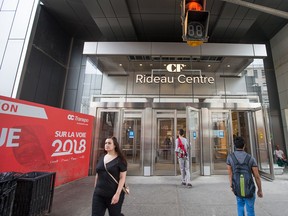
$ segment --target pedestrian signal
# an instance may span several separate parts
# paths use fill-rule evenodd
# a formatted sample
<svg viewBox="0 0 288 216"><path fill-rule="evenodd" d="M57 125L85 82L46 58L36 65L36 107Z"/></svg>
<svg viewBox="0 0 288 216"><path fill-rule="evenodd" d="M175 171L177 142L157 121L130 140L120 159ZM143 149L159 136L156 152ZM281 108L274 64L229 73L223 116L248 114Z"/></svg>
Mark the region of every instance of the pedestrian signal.
<svg viewBox="0 0 288 216"><path fill-rule="evenodd" d="M209 12L205 10L206 6L206 0L182 0L181 7L181 18L182 22L183 40L187 42L189 45L196 46L208 41L208 35L207 37L208 32L209 16L210 16Z"/></svg>

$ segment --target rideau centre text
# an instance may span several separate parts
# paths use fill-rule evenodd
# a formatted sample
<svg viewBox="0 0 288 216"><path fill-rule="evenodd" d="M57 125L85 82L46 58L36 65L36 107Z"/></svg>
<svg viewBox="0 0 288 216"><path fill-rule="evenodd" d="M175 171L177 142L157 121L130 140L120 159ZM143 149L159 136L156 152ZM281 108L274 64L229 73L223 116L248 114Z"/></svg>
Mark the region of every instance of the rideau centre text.
<svg viewBox="0 0 288 216"><path fill-rule="evenodd" d="M148 76L139 74L137 75L136 76L136 83L143 84L160 84L158 83L165 84L170 84L175 82L175 80L181 84L214 84L215 80L214 77L207 77L201 76L203 75L192 77L194 76L187 76L183 74L180 75L176 77L160 76L154 76L152 75Z"/></svg>
<svg viewBox="0 0 288 216"><path fill-rule="evenodd" d="M186 66L185 64L168 64L164 70L162 69L152 69L151 74L151 75L136 74L136 83L141 84L160 84L158 83L165 84L171 84L175 82L176 81L181 84L214 84L215 80L214 77L210 77L202 76L201 74L201 70L185 70ZM169 72L170 76L158 75L154 75L154 71L161 72ZM177 76L173 76L176 74L181 72L185 72L183 71L190 72L190 75L181 74ZM191 72L199 72L199 75L191 75Z"/></svg>

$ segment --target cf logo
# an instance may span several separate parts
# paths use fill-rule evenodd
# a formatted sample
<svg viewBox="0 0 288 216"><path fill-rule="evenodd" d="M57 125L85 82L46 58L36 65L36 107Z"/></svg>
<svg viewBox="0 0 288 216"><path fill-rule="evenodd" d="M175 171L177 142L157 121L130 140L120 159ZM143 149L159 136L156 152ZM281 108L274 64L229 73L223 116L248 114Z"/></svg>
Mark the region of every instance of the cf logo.
<svg viewBox="0 0 288 216"><path fill-rule="evenodd" d="M68 120L74 120L74 115L69 114L67 117Z"/></svg>
<svg viewBox="0 0 288 216"><path fill-rule="evenodd" d="M182 70L186 65L184 64L168 64L166 67L167 71L172 72L181 72Z"/></svg>

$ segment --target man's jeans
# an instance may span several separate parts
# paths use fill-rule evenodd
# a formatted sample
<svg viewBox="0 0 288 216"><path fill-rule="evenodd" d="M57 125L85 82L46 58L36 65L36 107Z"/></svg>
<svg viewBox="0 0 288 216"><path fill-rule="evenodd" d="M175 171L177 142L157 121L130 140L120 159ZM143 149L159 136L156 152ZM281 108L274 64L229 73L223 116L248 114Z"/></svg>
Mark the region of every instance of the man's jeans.
<svg viewBox="0 0 288 216"><path fill-rule="evenodd" d="M192 182L190 180L190 175L189 160L187 159L179 158L178 160L181 174L182 180L182 182L187 184Z"/></svg>
<svg viewBox="0 0 288 216"><path fill-rule="evenodd" d="M245 216L244 211L244 206L246 206L246 208L247 216L255 216L254 206L256 197L255 198L255 193L252 198L245 198L237 197L236 195L237 204L237 208L238 216Z"/></svg>

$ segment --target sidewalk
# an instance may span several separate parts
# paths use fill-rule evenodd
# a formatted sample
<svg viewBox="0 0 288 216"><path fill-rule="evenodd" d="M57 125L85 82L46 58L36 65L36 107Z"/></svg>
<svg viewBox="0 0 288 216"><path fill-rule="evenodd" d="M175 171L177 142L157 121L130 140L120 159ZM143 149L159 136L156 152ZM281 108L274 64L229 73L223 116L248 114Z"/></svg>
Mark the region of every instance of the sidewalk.
<svg viewBox="0 0 288 216"><path fill-rule="evenodd" d="M180 185L180 176L155 176L151 177L133 176L127 176L127 182L129 185L131 193L125 199L122 212L127 216L194 216L237 216L235 198L230 190L227 175L215 175L213 176L203 176L199 177L193 181L193 187L190 189ZM59 187L55 189L54 197L51 216L91 216L91 203L93 191L94 177L91 176ZM286 169L284 175L276 175L276 179L272 182L262 179L264 198L257 198L255 208L257 216L279 216L288 215L288 173Z"/></svg>

